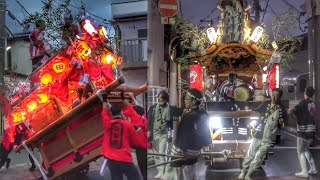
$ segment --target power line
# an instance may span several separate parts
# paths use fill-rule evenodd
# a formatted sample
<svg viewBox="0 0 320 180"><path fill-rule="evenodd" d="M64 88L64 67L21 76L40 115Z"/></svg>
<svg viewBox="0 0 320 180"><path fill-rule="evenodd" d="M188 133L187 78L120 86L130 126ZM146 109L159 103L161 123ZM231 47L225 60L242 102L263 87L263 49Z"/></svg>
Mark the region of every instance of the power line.
<svg viewBox="0 0 320 180"><path fill-rule="evenodd" d="M22 4L17 0L16 1L26 13L30 16L30 14Z"/></svg>
<svg viewBox="0 0 320 180"><path fill-rule="evenodd" d="M264 17L266 13L269 3L269 0L268 0L265 7L262 18L260 23L262 23L264 19Z"/></svg>
<svg viewBox="0 0 320 180"><path fill-rule="evenodd" d="M211 10L209 14L205 17L201 19L200 18L200 23L206 22L207 17L208 18L216 12L217 8L212 10Z"/></svg>
<svg viewBox="0 0 320 180"><path fill-rule="evenodd" d="M293 9L296 9L294 10L300 14L301 13L302 13L299 9L294 6L287 1L286 0L282 0L283 4L284 2L285 4Z"/></svg>
<svg viewBox="0 0 320 180"><path fill-rule="evenodd" d="M271 4L268 6L269 8L276 17L277 20L280 20L279 16L277 14L273 9L271 6ZM293 36L289 31L287 27L285 28L289 35L292 36Z"/></svg>

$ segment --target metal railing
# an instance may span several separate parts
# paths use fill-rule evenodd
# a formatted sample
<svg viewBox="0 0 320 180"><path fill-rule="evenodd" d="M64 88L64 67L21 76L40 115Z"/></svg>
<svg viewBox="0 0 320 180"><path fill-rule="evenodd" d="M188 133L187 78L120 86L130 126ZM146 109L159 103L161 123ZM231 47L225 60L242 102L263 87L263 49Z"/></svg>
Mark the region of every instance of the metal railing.
<svg viewBox="0 0 320 180"><path fill-rule="evenodd" d="M124 59L124 63L140 63L147 62L147 39L145 38L138 38L136 39L131 39L123 40L121 41L120 52L120 57L121 55Z"/></svg>

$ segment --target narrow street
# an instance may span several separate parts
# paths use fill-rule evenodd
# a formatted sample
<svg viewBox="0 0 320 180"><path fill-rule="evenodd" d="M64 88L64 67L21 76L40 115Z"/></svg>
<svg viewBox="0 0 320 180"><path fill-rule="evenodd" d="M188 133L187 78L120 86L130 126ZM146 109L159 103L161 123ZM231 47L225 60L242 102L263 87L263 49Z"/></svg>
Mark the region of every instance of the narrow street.
<svg viewBox="0 0 320 180"><path fill-rule="evenodd" d="M259 171L254 173L255 179L263 180L272 179L278 179L298 180L304 178L298 178L293 175L300 170L299 163L297 158L296 145L296 136L286 131L282 131L281 138L281 143L273 148L274 154L269 156L268 160L266 162ZM226 164L216 164L212 167L208 167L206 174L206 180L212 180L216 179L219 180L236 180L240 172L240 160L231 160ZM320 169L320 144L318 139L310 149L313 155L316 162L317 169ZM155 167L148 170L148 179L153 179L156 173ZM320 179L319 175L309 177L310 180L315 180Z"/></svg>
<svg viewBox="0 0 320 180"><path fill-rule="evenodd" d="M34 172L30 172L29 169L31 166L31 164L29 160L27 152L23 150L19 153L12 152L9 156L10 159L11 157L11 163L9 168L5 170L5 166L0 169L0 179L3 180L29 180L42 179L42 177L40 172L37 168ZM104 159L100 157L97 161L93 162L90 163L90 166L88 174L84 175L79 174L75 176L64 176L60 178L63 180L100 180L111 179L109 170L107 170L105 175L104 176L100 176L100 169ZM135 164L137 164L136 160L135 153L133 153ZM37 151L36 154L38 154Z"/></svg>

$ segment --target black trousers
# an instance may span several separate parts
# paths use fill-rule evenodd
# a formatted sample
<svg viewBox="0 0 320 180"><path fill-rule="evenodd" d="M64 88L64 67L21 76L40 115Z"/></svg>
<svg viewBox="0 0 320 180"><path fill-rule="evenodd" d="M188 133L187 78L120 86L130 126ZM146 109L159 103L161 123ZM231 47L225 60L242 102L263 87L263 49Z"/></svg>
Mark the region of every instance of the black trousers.
<svg viewBox="0 0 320 180"><path fill-rule="evenodd" d="M37 167L35 165L35 163L33 159L29 153L29 159L31 163L33 168Z"/></svg>
<svg viewBox="0 0 320 180"><path fill-rule="evenodd" d="M7 160L9 160L8 156L12 149L12 148L11 146L10 150L8 150L4 147L2 143L1 142L0 151L0 160L1 158L0 163L0 168L4 165Z"/></svg>
<svg viewBox="0 0 320 180"><path fill-rule="evenodd" d="M2 143L1 142L0 151L0 170L1 168L4 164L5 164L7 160L9 160L8 156L12 150L12 146L10 149L11 150L8 150L4 147ZM34 167L36 167L35 164L35 163L30 154L29 155L29 159L32 165L32 167L36 168Z"/></svg>
<svg viewBox="0 0 320 180"><path fill-rule="evenodd" d="M139 167L140 170L144 180L147 180L147 149L136 149L136 154L137 160Z"/></svg>
<svg viewBox="0 0 320 180"><path fill-rule="evenodd" d="M125 175L126 176L128 180L141 180L140 174L139 173L133 162L126 162L116 161L108 159L108 166L111 173L111 179L114 180L123 180L123 175Z"/></svg>

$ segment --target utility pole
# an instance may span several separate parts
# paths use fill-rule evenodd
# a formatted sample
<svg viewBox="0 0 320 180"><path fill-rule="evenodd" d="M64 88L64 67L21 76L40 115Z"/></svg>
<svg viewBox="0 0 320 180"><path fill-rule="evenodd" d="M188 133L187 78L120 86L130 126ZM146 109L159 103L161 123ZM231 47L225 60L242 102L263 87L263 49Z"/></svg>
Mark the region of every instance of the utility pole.
<svg viewBox="0 0 320 180"><path fill-rule="evenodd" d="M149 0L148 3L148 18L147 22L148 26L148 36L147 34L148 42L148 97L148 104L151 105L155 103L156 97L155 97L157 93L160 89L159 84L160 86L160 67L162 67L164 59L164 26L161 22L161 16L158 10L158 6L159 0ZM165 79L167 78L165 77L161 77Z"/></svg>
<svg viewBox="0 0 320 180"><path fill-rule="evenodd" d="M6 50L6 33L5 26L6 8L6 0L0 0L0 89L3 85L4 87L4 74L5 76L4 68L5 64Z"/></svg>
<svg viewBox="0 0 320 180"><path fill-rule="evenodd" d="M260 21L260 13L261 9L260 5L259 0L254 0L254 6L255 20L255 26L259 25Z"/></svg>
<svg viewBox="0 0 320 180"><path fill-rule="evenodd" d="M308 83L313 86L316 92L315 93L315 97L314 97L316 105L319 109L320 105L320 100L319 102L320 94L320 76L319 78L320 72L320 54L319 50L320 44L319 45L320 37L320 0L305 0L306 18L307 23L308 21L308 43L309 49L308 54L310 66L309 64L309 80L312 80ZM318 112L318 116L316 120L318 127L320 126L320 116ZM319 132L319 127L318 129L318 134Z"/></svg>

